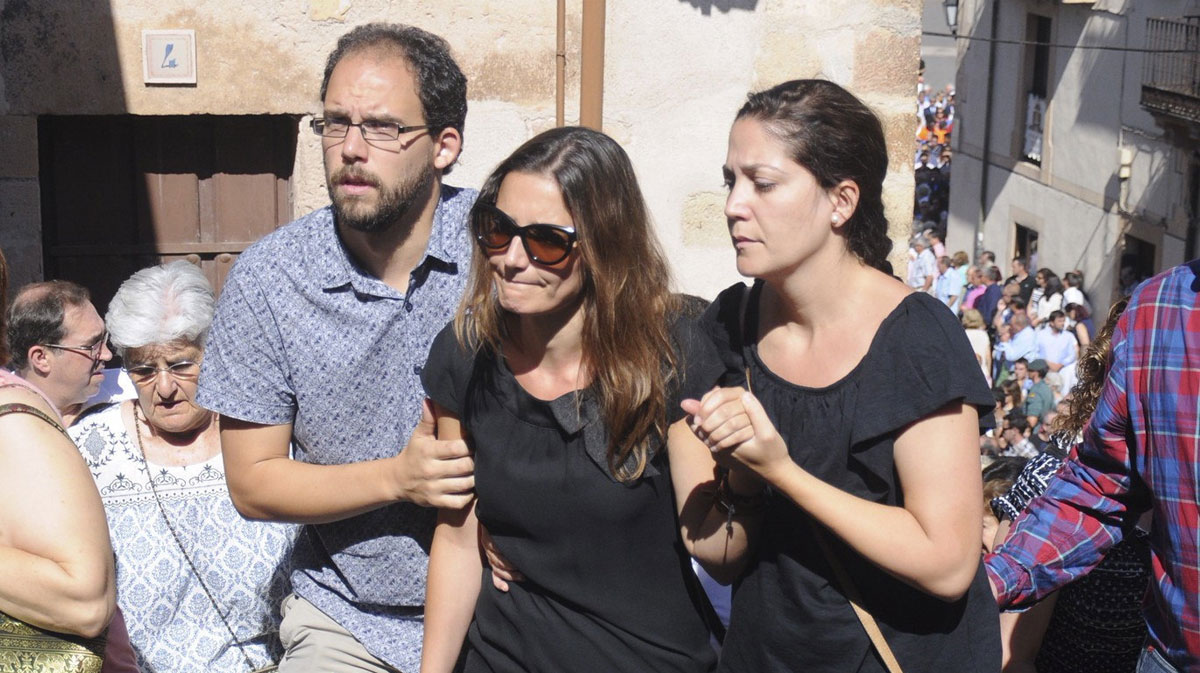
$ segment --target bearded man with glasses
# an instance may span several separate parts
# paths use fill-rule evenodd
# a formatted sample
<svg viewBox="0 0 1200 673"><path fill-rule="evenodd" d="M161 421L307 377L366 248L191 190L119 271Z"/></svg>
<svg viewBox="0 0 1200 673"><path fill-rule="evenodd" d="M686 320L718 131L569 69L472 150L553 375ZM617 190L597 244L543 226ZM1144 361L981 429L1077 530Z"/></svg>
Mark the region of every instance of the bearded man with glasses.
<svg viewBox="0 0 1200 673"><path fill-rule="evenodd" d="M471 498L473 463L463 441L436 441L419 377L434 337L453 315L465 285L472 252L466 221L476 192L447 186L441 180L458 158L466 112L466 81L443 39L411 26L371 23L344 34L328 59L321 89L322 111L309 125L321 140L331 204L270 234L240 255L223 288L200 372L198 403L220 414L220 431L230 495L246 518L305 523L294 554L293 593L283 603L281 671L418 671L420 659L428 553L437 507L462 508Z"/></svg>
<svg viewBox="0 0 1200 673"><path fill-rule="evenodd" d="M67 426L81 413L83 403L97 393L104 378L103 367L113 356L108 346L105 327L85 288L69 281L55 280L27 285L18 292L9 309L7 321L7 336L12 353L9 369L42 391L62 414Z"/></svg>

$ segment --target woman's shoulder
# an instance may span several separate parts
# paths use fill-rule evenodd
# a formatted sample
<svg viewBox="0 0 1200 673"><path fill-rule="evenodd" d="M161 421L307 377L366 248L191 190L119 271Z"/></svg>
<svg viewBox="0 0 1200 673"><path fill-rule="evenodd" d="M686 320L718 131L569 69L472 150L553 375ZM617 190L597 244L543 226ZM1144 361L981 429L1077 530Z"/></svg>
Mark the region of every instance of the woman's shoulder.
<svg viewBox="0 0 1200 673"><path fill-rule="evenodd" d="M5 369L0 369L0 405L7 404L25 404L57 418L59 414L46 396L32 384L14 373Z"/></svg>
<svg viewBox="0 0 1200 673"><path fill-rule="evenodd" d="M860 381L860 398L868 408L868 413L861 414L855 434L863 438L889 432L935 412L956 399L979 408L981 413L994 404L994 399L980 369L973 349L962 327L947 306L927 294L914 292L905 296L881 325L871 348L869 365Z"/></svg>
<svg viewBox="0 0 1200 673"><path fill-rule="evenodd" d="M721 349L740 349L743 319L753 288L739 282L720 292L698 319L696 327L706 333L715 345Z"/></svg>
<svg viewBox="0 0 1200 673"><path fill-rule="evenodd" d="M753 291L751 287L739 282L722 291L714 300L696 322L696 329L701 332L711 345L727 373L722 379L721 385L737 385L737 378L744 367L743 354L743 316Z"/></svg>
<svg viewBox="0 0 1200 673"><path fill-rule="evenodd" d="M10 375L10 376L0 380L0 420L11 426L28 428L58 425L62 427L62 419L57 409L46 399L44 395L31 386Z"/></svg>
<svg viewBox="0 0 1200 673"><path fill-rule="evenodd" d="M59 413L38 391L27 385L9 385L0 387L0 440L0 453L5 454L5 459L12 459L28 465L30 461L39 460L45 469L59 469L63 464L60 460L69 454L76 454L75 445L65 433ZM45 450L54 447L64 450L50 450L28 451L31 445Z"/></svg>
<svg viewBox="0 0 1200 673"><path fill-rule="evenodd" d="M720 380L725 369L722 357L708 330L703 325L704 300L696 298L685 298L675 313L669 316L672 346L674 350L676 370L674 389L675 394L669 402L671 419L677 421L675 408L679 400L699 397Z"/></svg>
<svg viewBox="0 0 1200 673"><path fill-rule="evenodd" d="M435 369L449 369L456 372L469 371L471 362L481 348L472 342L469 337L465 340L460 337L453 319L441 329L432 342L424 370Z"/></svg>
<svg viewBox="0 0 1200 673"><path fill-rule="evenodd" d="M421 379L428 397L446 409L461 415L464 396L473 372L478 349L459 339L454 323L452 320L441 330L432 343L426 362L421 371Z"/></svg>
<svg viewBox="0 0 1200 673"><path fill-rule="evenodd" d="M903 298L892 313L884 321L873 343L872 352L876 360L873 368L876 372L893 367L906 368L947 379L958 378L955 369L965 361L975 366L973 373L978 373L974 351L966 330L947 306L926 293L912 292Z"/></svg>
<svg viewBox="0 0 1200 673"><path fill-rule="evenodd" d="M0 406L11 404L25 405L56 417L57 413L45 399L45 398L32 388L21 384L5 383L0 383Z"/></svg>
<svg viewBox="0 0 1200 673"><path fill-rule="evenodd" d="M911 292L902 298L891 316L886 321L888 344L910 346L921 343L932 350L951 342L966 342L966 331L951 309L931 295L921 292ZM938 356L937 350L928 351L931 355Z"/></svg>

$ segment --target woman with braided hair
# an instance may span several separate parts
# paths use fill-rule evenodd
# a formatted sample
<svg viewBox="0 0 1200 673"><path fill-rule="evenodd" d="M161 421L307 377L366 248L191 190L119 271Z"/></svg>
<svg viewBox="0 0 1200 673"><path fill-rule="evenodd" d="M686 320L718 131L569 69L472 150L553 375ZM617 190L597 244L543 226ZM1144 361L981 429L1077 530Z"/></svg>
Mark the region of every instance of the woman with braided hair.
<svg viewBox="0 0 1200 673"><path fill-rule="evenodd" d="M739 272L756 280L750 289L739 283L720 294L704 318L726 366L723 387L684 403L697 434L729 470L726 484L731 520L744 522L751 533L745 568L736 588L719 671L738 672L998 671L1000 651L996 610L980 565L982 487L979 466L979 420L995 403L961 325L947 307L880 271L891 248L881 195L889 161L880 120L850 92L826 80L795 80L751 95L732 125L724 171L728 194L725 209Z"/></svg>

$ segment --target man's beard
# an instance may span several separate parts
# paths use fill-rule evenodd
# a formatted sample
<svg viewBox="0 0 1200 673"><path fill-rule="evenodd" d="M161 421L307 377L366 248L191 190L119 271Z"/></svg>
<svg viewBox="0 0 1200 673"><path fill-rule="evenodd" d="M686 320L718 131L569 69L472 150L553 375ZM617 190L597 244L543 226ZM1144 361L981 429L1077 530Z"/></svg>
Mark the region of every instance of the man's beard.
<svg viewBox="0 0 1200 673"><path fill-rule="evenodd" d="M407 219L407 226L410 230L415 222L412 217L406 217L428 194L433 175L433 167L425 163L418 174L391 187L382 185L376 176L353 167L342 167L327 180L327 186L333 208L335 222L364 233L378 233L389 229ZM378 192L380 201L371 209L354 197L340 196L336 188L343 180L350 179L371 184Z"/></svg>

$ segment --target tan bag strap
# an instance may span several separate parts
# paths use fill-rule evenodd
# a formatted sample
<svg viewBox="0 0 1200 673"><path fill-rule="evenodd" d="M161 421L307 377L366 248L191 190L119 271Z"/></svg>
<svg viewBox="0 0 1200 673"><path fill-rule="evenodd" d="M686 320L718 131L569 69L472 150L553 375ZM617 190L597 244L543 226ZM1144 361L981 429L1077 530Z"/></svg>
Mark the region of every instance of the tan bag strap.
<svg viewBox="0 0 1200 673"><path fill-rule="evenodd" d="M819 525L813 522L812 528L814 535L834 574L837 581L889 673L903 673L900 665L882 633L875 619L863 605L856 586L834 552Z"/></svg>
<svg viewBox="0 0 1200 673"><path fill-rule="evenodd" d="M836 580L889 673L903 673L902 669L881 631L875 619L863 605L856 586L835 554L819 524L810 519L814 536L833 572ZM747 348L746 337L746 318L748 299L750 291L748 287L742 296L740 311L740 325L743 348ZM744 372L747 390L753 393L749 363L745 363Z"/></svg>

